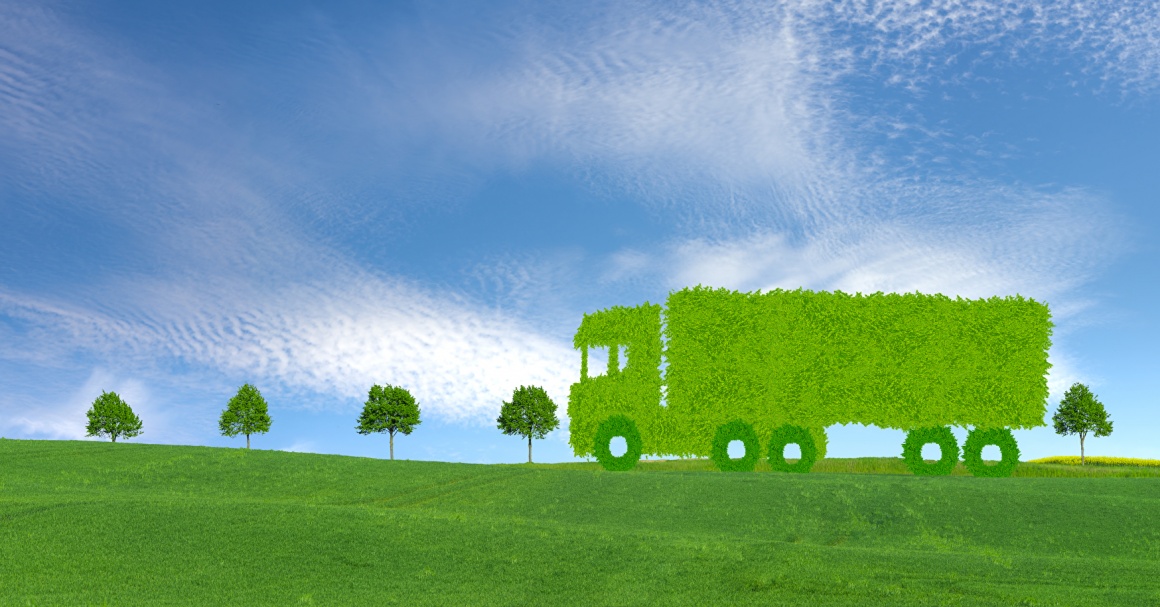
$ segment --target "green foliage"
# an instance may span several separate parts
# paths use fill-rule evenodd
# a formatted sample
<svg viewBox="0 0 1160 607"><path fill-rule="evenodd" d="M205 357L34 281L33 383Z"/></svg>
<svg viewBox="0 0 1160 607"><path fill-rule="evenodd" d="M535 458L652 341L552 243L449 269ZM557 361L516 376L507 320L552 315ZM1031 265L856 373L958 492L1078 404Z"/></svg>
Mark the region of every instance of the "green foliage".
<svg viewBox="0 0 1160 607"><path fill-rule="evenodd" d="M828 437L824 428L808 428L808 431L813 441L816 457L816 461L822 461L826 456L828 445Z"/></svg>
<svg viewBox="0 0 1160 607"><path fill-rule="evenodd" d="M513 392L513 401L504 403L496 423L505 435L518 435L528 438L528 462L532 463L532 438L541 439L549 432L557 428L560 423L556 415L557 406L542 388L534 386L521 386Z"/></svg>
<svg viewBox="0 0 1160 607"><path fill-rule="evenodd" d="M712 460L720 471L739 471L752 472L760 455L760 450L758 438L752 426L741 420L734 420L719 427L714 437L711 456ZM728 451L728 444L736 439L744 443L745 453L743 457L735 459L730 458Z"/></svg>
<svg viewBox="0 0 1160 607"><path fill-rule="evenodd" d="M602 422L595 433L594 442L595 457L603 468L610 471L625 471L633 469L640 458L642 451L642 442L640 433L635 423L628 417L621 415L614 415ZM612 455L610 448L611 440L617 436L625 438L626 444L626 452L618 457Z"/></svg>
<svg viewBox="0 0 1160 607"><path fill-rule="evenodd" d="M1009 429L1001 428L980 429L976 428L970 431L963 447L963 462L967 469L976 477L1009 477L1019 463L1020 453L1015 439ZM1001 461L992 465L987 465L982 459L982 449L988 445L995 445L999 447L1001 454Z"/></svg>
<svg viewBox="0 0 1160 607"><path fill-rule="evenodd" d="M141 420L123 400L114 392L103 392L94 402L87 412L88 422L86 428L86 436L107 436L111 438L111 442L116 442L118 437L131 438L143 433Z"/></svg>
<svg viewBox="0 0 1160 607"><path fill-rule="evenodd" d="M760 436L783 424L822 428L836 424L857 423L900 429L941 425L973 425L987 427L1042 427L1048 393L1045 378L1051 324L1047 306L1020 297L983 300L951 299L943 295L902 294L849 295L841 292L781 291L746 293L700 287L671 293L665 310L667 413L689 421L697 435L709 437L720 416L740 416L753 424Z"/></svg>
<svg viewBox="0 0 1160 607"><path fill-rule="evenodd" d="M390 459L394 461L393 440L396 433L410 435L414 427L421 424L419 405L409 391L404 388L388 384L384 387L375 384L370 389L356 428L357 433L365 435L377 432L388 432L390 437Z"/></svg>
<svg viewBox="0 0 1160 607"><path fill-rule="evenodd" d="M268 432L271 425L271 419L268 414L266 401L255 387L247 383L240 387L236 395L230 399L226 409L222 412L219 422L219 428L223 436L232 437L242 433L247 438L246 448L250 449L250 435Z"/></svg>
<svg viewBox="0 0 1160 607"><path fill-rule="evenodd" d="M1066 393L1052 418L1055 430L1060 435L1078 434L1080 438L1081 454L1081 466L1084 461L1084 439L1089 432L1098 437L1111 435L1113 423L1107 419L1107 413L1103 405L1085 384L1075 383Z"/></svg>
<svg viewBox="0 0 1160 607"><path fill-rule="evenodd" d="M808 430L799 426L785 425L773 431L769 445L768 456L771 469L775 471L798 473L808 473L818 459L816 444L812 433ZM790 444L797 444L801 452L801 456L797 462L793 464L788 463L784 456L784 448Z"/></svg>
<svg viewBox="0 0 1160 607"><path fill-rule="evenodd" d="M907 433L903 446L903 458L908 469L915 475L925 475L938 476L950 474L957 464L960 452L957 441L949 428L944 426L913 429ZM922 450L923 446L932 443L939 445L941 452L941 458L933 464L927 463L922 456Z"/></svg>
<svg viewBox="0 0 1160 607"><path fill-rule="evenodd" d="M570 387L567 412L569 419L569 441L577 457L594 454L594 439L597 427L612 415L625 415L633 420L641 433L643 454L673 453L683 455L688 453L667 450L656 441L666 436L673 430L670 426L662 426L663 410L660 403L661 385L660 368L661 356L661 339L660 306L647 303L633 308L616 306L593 314L585 314L574 339L574 346L581 350L581 380ZM606 374L591 378L588 373L588 350L591 346L609 348L609 362ZM620 345L627 349L627 359L623 369L618 366Z"/></svg>
<svg viewBox="0 0 1160 607"><path fill-rule="evenodd" d="M972 300L939 295L784 291L746 293L699 287L669 293L662 327L661 306L648 303L632 308L618 306L584 315L573 342L581 352L581 379L569 389L570 442L577 456L591 455L596 426L610 415L625 414L639 424L644 454L709 457L717 428L735 418L751 424L760 438L787 424L807 428L814 437L820 457L824 457L826 426L855 423L902 429L950 425L1023 428L1043 426L1048 392L1045 378L1052 325L1047 305L1020 296ZM609 347L610 369L604 376L588 377L588 348ZM622 346L628 355L623 371L615 366ZM662 381L660 366L663 354L667 367Z"/></svg>
<svg viewBox="0 0 1160 607"><path fill-rule="evenodd" d="M1015 478L986 486L953 478L906 476L900 459L893 474L820 474L821 460L810 475L726 475L703 459L703 470L655 471L643 460L632 474L607 474L596 464L484 465L375 459L315 454L126 443L0 440L0 606L296 605L323 605L671 605L982 606L986 605L1137 606L1156 604L1160 541L1155 527L1160 511L1154 478ZM1113 473L1111 468L1056 466L1072 476ZM1039 467L1020 464L1016 477Z"/></svg>

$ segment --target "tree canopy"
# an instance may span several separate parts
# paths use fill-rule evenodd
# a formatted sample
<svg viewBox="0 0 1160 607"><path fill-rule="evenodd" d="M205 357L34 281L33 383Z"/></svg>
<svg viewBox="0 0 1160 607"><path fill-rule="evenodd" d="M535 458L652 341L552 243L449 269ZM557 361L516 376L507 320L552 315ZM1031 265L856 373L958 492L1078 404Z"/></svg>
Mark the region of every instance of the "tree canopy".
<svg viewBox="0 0 1160 607"><path fill-rule="evenodd" d="M271 424L271 419L268 413L267 403L255 387L247 383L240 387L236 395L229 401L226 409L222 412L219 425L222 435L232 437L242 433L246 436L246 449L250 448L250 434L264 433L269 431Z"/></svg>
<svg viewBox="0 0 1160 607"><path fill-rule="evenodd" d="M1065 394L1053 418L1055 431L1061 435L1078 434L1080 438L1081 454L1081 466L1084 462L1084 439L1089 432L1098 437L1111 435L1112 423L1108 418L1104 406L1085 384L1075 383Z"/></svg>
<svg viewBox="0 0 1160 607"><path fill-rule="evenodd" d="M393 442L396 432L408 436L421 421L419 405L407 389L388 384L384 387L376 384L371 387L368 393L368 399L358 421L357 432L364 435L376 432L388 432L390 436L390 459L394 460Z"/></svg>
<svg viewBox="0 0 1160 607"><path fill-rule="evenodd" d="M94 402L88 412L87 436L109 436L114 443L120 435L126 438L134 437L143 433L141 420L116 392L103 392Z"/></svg>
<svg viewBox="0 0 1160 607"><path fill-rule="evenodd" d="M560 423L556 415L557 406L542 388L534 386L521 386L513 392L512 402L503 402L500 415L497 420L498 426L506 435L520 435L528 438L528 462L532 463L532 438L542 439L549 432L557 428Z"/></svg>

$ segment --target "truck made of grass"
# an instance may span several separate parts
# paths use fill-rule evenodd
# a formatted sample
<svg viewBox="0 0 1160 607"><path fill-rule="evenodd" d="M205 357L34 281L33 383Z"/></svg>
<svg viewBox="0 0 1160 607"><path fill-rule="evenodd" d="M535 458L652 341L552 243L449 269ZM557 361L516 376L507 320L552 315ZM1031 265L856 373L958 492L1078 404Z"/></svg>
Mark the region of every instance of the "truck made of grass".
<svg viewBox="0 0 1160 607"><path fill-rule="evenodd" d="M1010 430L1044 426L1048 392L1046 380L1052 323L1047 305L1019 296L973 300L915 293L866 295L802 290L743 293L699 286L669 293L663 316L661 305L617 306L584 315L573 344L581 353L580 379L569 391L570 443L576 456L595 456L607 470L631 470L643 454L711 458L720 470L752 470L763 452L774 470L806 473L825 452L829 425L856 423L906 431L902 454L915 474L949 474L959 460L960 450L950 426L969 429L962 451L964 464L976 476L1009 476L1018 462L1019 450ZM596 377L588 374L588 350L595 347L608 349L607 372ZM941 447L941 458L933 463L922 460L922 446L932 443ZM1002 459L995 465L982 462L982 448L997 445ZM730 459L727 446L735 440L744 444L745 456ZM786 445L797 444L802 456L791 464L784 456ZM618 436L628 445L624 455L612 456L611 443Z"/></svg>

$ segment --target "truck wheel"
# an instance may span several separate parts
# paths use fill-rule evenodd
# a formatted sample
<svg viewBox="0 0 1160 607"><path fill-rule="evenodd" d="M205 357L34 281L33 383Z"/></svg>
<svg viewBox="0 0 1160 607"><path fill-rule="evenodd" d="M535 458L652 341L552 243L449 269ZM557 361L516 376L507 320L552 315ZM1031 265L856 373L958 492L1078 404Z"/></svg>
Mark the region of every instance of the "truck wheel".
<svg viewBox="0 0 1160 607"><path fill-rule="evenodd" d="M809 431L799 426L789 425L784 425L773 431L769 446L768 455L770 466L775 471L798 473L808 473L816 461L817 456L815 443ZM784 448L790 444L797 444L801 452L801 457L798 462L791 464L787 462L784 456Z"/></svg>
<svg viewBox="0 0 1160 607"><path fill-rule="evenodd" d="M739 419L725 424L719 427L714 438L711 454L711 459L720 471L741 471L750 472L754 470L756 462L759 458L759 445L757 436L751 424ZM728 451L728 444L735 440L741 441L745 447L745 455L737 459L730 458Z"/></svg>
<svg viewBox="0 0 1160 607"><path fill-rule="evenodd" d="M642 439L635 423L628 417L621 415L616 415L610 417L601 423L597 430L594 441L594 452L597 459L606 470L615 471L626 471L634 468L642 453ZM619 457L613 456L610 450L611 439L618 436L623 437L628 445L625 453Z"/></svg>
<svg viewBox="0 0 1160 607"><path fill-rule="evenodd" d="M965 467L976 477L1009 477L1018 464L1020 453L1015 440L1009 429L1000 428L981 429L977 428L970 431L963 447L963 459ZM982 449L988 445L995 445L1000 448L1001 456L1001 461L993 465L988 465L982 461Z"/></svg>
<svg viewBox="0 0 1160 607"><path fill-rule="evenodd" d="M948 426L912 429L908 432L903 445L903 457L908 469L915 475L949 475L957 464L959 456L959 448L956 440ZM922 448L927 444L938 444L941 450L941 459L932 464L925 462L922 457Z"/></svg>

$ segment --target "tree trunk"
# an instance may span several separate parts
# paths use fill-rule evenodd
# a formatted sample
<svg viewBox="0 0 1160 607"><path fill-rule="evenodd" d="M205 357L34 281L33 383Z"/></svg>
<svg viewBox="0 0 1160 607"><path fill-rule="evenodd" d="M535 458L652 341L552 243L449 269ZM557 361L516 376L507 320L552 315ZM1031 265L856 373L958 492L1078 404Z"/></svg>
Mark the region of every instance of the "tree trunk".
<svg viewBox="0 0 1160 607"><path fill-rule="evenodd" d="M1084 434L1080 433L1081 447L1081 466L1084 465L1085 460L1084 455Z"/></svg>
<svg viewBox="0 0 1160 607"><path fill-rule="evenodd" d="M532 463L532 439L531 435L529 435L528 442L528 463Z"/></svg>
<svg viewBox="0 0 1160 607"><path fill-rule="evenodd" d="M250 434L246 434L247 442L247 449L250 449Z"/></svg>
<svg viewBox="0 0 1160 607"><path fill-rule="evenodd" d="M394 460L393 447L394 432L390 432L390 458L392 461Z"/></svg>
<svg viewBox="0 0 1160 607"><path fill-rule="evenodd" d="M115 443L116 441L116 434L110 434L112 442Z"/></svg>

